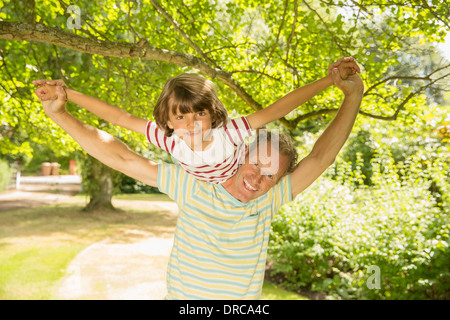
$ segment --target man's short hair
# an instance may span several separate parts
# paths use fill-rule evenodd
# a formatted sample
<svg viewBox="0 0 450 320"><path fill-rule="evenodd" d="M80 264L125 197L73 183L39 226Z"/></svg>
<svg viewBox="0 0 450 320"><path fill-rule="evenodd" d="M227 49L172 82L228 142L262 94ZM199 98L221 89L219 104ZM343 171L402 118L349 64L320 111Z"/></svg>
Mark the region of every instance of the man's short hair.
<svg viewBox="0 0 450 320"><path fill-rule="evenodd" d="M298 153L296 149L290 136L286 134L280 133L276 130L270 131L263 129L258 129L256 133L255 138L249 145L249 150L252 150L257 147L259 143L270 143L274 140L278 139L278 150L279 154L283 155L288 157L289 161L286 171L281 175L281 177L291 173L294 171L297 165Z"/></svg>

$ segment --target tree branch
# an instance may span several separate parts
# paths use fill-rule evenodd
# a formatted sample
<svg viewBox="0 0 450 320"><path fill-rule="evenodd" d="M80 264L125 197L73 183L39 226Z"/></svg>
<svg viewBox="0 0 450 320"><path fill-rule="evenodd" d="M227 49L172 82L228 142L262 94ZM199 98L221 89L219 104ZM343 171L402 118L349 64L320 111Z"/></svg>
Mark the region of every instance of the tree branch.
<svg viewBox="0 0 450 320"><path fill-rule="evenodd" d="M169 13L162 8L155 0L150 0L152 4L159 13L178 31L194 50L202 57L216 68L219 68L214 61L207 56L190 38L179 26L173 19L169 14Z"/></svg>
<svg viewBox="0 0 450 320"><path fill-rule="evenodd" d="M54 27L50 27L39 23L32 24L19 22L14 22L0 21L0 39L4 39L14 41L24 41L45 43L70 49L89 54L121 58L134 58L166 62L188 67L195 68L207 76L213 79L215 78L221 81L237 94L241 99L255 111L262 109L262 106L249 95L231 75L233 74L211 66L203 60L193 55L178 52L154 47L147 43L132 44L124 42L119 42L100 40L83 37ZM360 114L370 117L383 120L395 120L401 110L409 100L438 81L449 76L450 74L446 74L436 79L430 79L431 75L450 66L450 64L433 71L424 77L389 77L370 87L365 93L366 96L370 90L383 83L393 79L403 79L426 80L431 81L427 84L422 86L415 91L410 93L397 108L392 116L382 116L374 115L361 111ZM320 115L336 113L338 109L322 109L298 116L295 120L280 119L279 121L290 130L294 129L300 121Z"/></svg>
<svg viewBox="0 0 450 320"><path fill-rule="evenodd" d="M341 46L338 40L335 36L334 34L329 28L327 24L315 9L311 8L311 6L304 0L303 1L303 2L311 12L312 12L317 16L324 26L326 30L330 35L332 40L337 46L345 56L350 56L349 52L344 48Z"/></svg>
<svg viewBox="0 0 450 320"><path fill-rule="evenodd" d="M289 2L286 0L284 7L283 15L281 21L275 41L272 46L271 50L263 68L262 69L262 74L264 73L272 58L273 54L276 49L277 45L278 47L279 40L281 33L282 29L283 29L286 17L287 10Z"/></svg>
<svg viewBox="0 0 450 320"><path fill-rule="evenodd" d="M435 18L445 24L448 29L450 29L450 26L448 20L446 22L443 18L442 18L431 8L427 2L428 1L422 0L423 6L426 7ZM448 4L447 7L448 9ZM448 17L446 18L448 19Z"/></svg>
<svg viewBox="0 0 450 320"><path fill-rule="evenodd" d="M322 110L318 110L307 113L299 116L292 120L290 120L290 124L294 129L298 124L298 123L309 118L316 117L321 115L332 114L336 113L339 109L320 109Z"/></svg>
<svg viewBox="0 0 450 320"><path fill-rule="evenodd" d="M394 80L423 80L432 81L434 82L431 77L434 74L440 71L450 67L450 64L448 64L435 70L424 76L391 76L384 79L376 83L371 86L365 91L364 96L368 95L370 91L374 89L378 86L389 81Z"/></svg>
<svg viewBox="0 0 450 320"><path fill-rule="evenodd" d="M290 44L295 33L295 29L298 17L298 4L297 0L294 0L294 20L292 25L291 32L288 38L286 48L286 56L285 60L287 61L289 57Z"/></svg>
<svg viewBox="0 0 450 320"><path fill-rule="evenodd" d="M229 72L232 74L237 73L251 73L256 74L263 75L274 80L278 81L282 80L278 77L272 76L266 73L260 71L254 70L248 69L250 70L237 70Z"/></svg>
<svg viewBox="0 0 450 320"><path fill-rule="evenodd" d="M427 84L420 87L416 90L408 94L408 95L398 106L395 111L393 115L389 116L381 116L369 114L365 112L361 111L359 112L363 115L371 117L376 119L383 120L396 120L398 116L399 113L409 101L410 100L415 96L419 94L431 86L438 81L449 76L450 74L450 73L442 76L436 79L432 80ZM438 71L434 70L430 75Z"/></svg>
<svg viewBox="0 0 450 320"><path fill-rule="evenodd" d="M0 21L0 39L5 39L15 41L33 41L50 44L74 50L84 53L121 58L138 58L146 60L156 60L194 68L211 78L217 78L233 90L246 103L255 111L262 109L262 106L256 101L233 79L231 74L222 70L212 67L201 59L193 55L178 52L154 47L147 43L129 44L131 43L98 40L87 38L52 27L41 24L31 24L19 22L14 22Z"/></svg>

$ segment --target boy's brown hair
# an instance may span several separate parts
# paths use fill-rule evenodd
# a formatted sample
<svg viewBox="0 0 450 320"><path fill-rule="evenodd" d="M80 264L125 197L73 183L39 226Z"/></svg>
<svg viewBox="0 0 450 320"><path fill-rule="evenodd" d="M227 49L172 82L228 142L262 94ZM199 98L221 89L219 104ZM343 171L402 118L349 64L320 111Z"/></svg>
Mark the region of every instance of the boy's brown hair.
<svg viewBox="0 0 450 320"><path fill-rule="evenodd" d="M212 128L222 127L226 122L228 117L228 112L218 97L213 82L198 74L186 73L175 77L168 80L163 89L154 108L153 115L156 123L164 131L166 136L172 136L173 130L168 127L167 123L169 120L169 111L174 115L178 112L182 114L201 111L208 110L211 116L212 122Z"/></svg>

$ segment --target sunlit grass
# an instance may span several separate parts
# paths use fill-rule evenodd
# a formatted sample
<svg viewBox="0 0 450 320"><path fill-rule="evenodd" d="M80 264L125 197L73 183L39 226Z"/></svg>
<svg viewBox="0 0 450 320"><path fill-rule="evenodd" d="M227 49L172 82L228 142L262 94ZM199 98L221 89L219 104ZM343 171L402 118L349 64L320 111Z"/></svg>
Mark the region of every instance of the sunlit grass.
<svg viewBox="0 0 450 320"><path fill-rule="evenodd" d="M172 201L167 195L163 194L119 194L114 196L114 199L121 200L135 200L154 201Z"/></svg>
<svg viewBox="0 0 450 320"><path fill-rule="evenodd" d="M263 287L261 298L263 300L308 300L308 298L300 295L296 293L285 290L279 287L278 285L265 281Z"/></svg>
<svg viewBox="0 0 450 320"><path fill-rule="evenodd" d="M120 237L128 230L136 230L149 231L148 226L157 223L161 225L174 225L174 221L164 212L152 210L142 206L142 201L170 201L165 195L134 195L121 195L114 198L118 200L135 200L136 204L133 208L133 202L127 202L126 206L122 207L119 201L118 211L98 212L87 213L81 210L87 202L84 196L74 197L64 204L0 212L0 300L42 300L57 299L56 293L62 279L65 275L67 267L77 254L90 245L103 239ZM270 300L296 300L305 298L294 293L281 289L276 285L265 282L261 299Z"/></svg>
<svg viewBox="0 0 450 320"><path fill-rule="evenodd" d="M1 249L0 264L0 299L5 300L24 300L28 299L39 300L45 300L54 298L54 292L59 281L64 275L66 269L70 262L84 247L82 244L63 244L59 243L55 244L50 241L45 241L41 243L37 243L33 240L29 241L13 244Z"/></svg>

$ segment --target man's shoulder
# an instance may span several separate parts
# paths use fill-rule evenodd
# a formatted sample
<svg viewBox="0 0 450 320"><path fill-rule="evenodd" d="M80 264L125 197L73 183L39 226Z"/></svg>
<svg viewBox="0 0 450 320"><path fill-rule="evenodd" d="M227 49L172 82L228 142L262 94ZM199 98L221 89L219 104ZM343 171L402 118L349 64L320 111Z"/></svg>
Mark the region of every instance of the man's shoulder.
<svg viewBox="0 0 450 320"><path fill-rule="evenodd" d="M176 200L181 193L186 195L195 189L196 180L177 164L174 164L161 161L158 164L158 190L168 195L173 199Z"/></svg>
<svg viewBox="0 0 450 320"><path fill-rule="evenodd" d="M181 181L192 180L196 181L195 177L194 177L187 172L185 170L180 164L169 163L161 160L158 164L158 174L160 178L173 184L177 187L181 185Z"/></svg>
<svg viewBox="0 0 450 320"><path fill-rule="evenodd" d="M280 199L283 203L292 201L292 193L291 178L290 174L286 174L288 175L283 176L277 184L273 187L270 190L272 194L272 197L279 197Z"/></svg>

